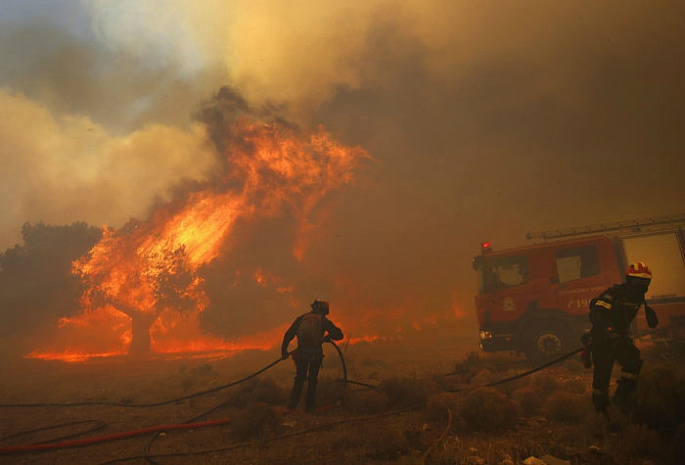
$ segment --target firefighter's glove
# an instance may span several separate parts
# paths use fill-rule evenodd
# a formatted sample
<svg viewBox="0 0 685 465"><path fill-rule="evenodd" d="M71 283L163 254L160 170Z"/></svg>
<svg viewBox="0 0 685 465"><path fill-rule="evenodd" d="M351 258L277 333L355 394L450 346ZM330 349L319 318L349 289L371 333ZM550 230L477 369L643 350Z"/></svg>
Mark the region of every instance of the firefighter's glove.
<svg viewBox="0 0 685 465"><path fill-rule="evenodd" d="M330 335L326 335L323 339L323 342L331 342L331 338Z"/></svg>
<svg viewBox="0 0 685 465"><path fill-rule="evenodd" d="M282 351L282 355L281 353L282 360L286 360L289 356L288 352L286 351Z"/></svg>
<svg viewBox="0 0 685 465"><path fill-rule="evenodd" d="M645 314L648 325L651 328L656 328L659 322L656 313L652 308L645 304Z"/></svg>
<svg viewBox="0 0 685 465"><path fill-rule="evenodd" d="M610 327L609 327L605 330L605 334L608 342L614 345L620 344L621 338L622 340L621 335L620 335L613 331L614 330Z"/></svg>

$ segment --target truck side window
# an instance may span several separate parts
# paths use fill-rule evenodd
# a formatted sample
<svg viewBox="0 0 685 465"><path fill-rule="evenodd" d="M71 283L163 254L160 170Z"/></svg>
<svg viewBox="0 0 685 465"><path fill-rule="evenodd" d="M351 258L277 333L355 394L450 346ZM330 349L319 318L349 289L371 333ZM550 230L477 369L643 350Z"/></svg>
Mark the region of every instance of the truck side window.
<svg viewBox="0 0 685 465"><path fill-rule="evenodd" d="M559 282L561 283L598 275L600 271L597 247L593 245L557 250L556 255L557 273L559 277Z"/></svg>
<svg viewBox="0 0 685 465"><path fill-rule="evenodd" d="M528 268L525 255L516 257L504 257L492 259L490 266L493 282L496 288L517 286L528 282Z"/></svg>

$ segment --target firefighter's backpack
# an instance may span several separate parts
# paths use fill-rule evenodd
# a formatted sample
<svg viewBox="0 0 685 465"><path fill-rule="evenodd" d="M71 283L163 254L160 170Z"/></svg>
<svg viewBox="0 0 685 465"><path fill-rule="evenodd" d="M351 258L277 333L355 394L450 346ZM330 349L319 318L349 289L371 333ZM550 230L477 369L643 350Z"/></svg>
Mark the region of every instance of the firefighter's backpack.
<svg viewBox="0 0 685 465"><path fill-rule="evenodd" d="M321 315L314 313L306 313L302 318L297 333L298 341L298 345L303 346L319 346L322 344L323 340L321 328Z"/></svg>

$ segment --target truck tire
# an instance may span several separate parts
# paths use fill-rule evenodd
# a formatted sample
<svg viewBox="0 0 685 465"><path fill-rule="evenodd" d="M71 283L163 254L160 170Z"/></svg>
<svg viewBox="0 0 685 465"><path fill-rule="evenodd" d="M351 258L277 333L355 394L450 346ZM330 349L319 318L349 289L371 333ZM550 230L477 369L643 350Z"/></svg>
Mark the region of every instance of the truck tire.
<svg viewBox="0 0 685 465"><path fill-rule="evenodd" d="M572 351L576 347L572 347L573 339L571 327L563 321L557 320L544 320L533 323L529 328L524 330L522 337L522 341L524 345L524 351L529 361L536 363L544 363L560 357Z"/></svg>

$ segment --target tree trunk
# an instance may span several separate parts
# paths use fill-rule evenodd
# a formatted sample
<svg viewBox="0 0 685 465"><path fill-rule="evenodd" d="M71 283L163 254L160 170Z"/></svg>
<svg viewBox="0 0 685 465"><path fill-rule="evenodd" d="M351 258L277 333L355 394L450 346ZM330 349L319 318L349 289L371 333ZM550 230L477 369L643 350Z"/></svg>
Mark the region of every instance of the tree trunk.
<svg viewBox="0 0 685 465"><path fill-rule="evenodd" d="M145 355L151 353L151 341L150 330L152 325L157 318L157 315L152 315L145 313L136 312L134 313L128 313L131 318L132 338L129 348L129 355L134 356Z"/></svg>

